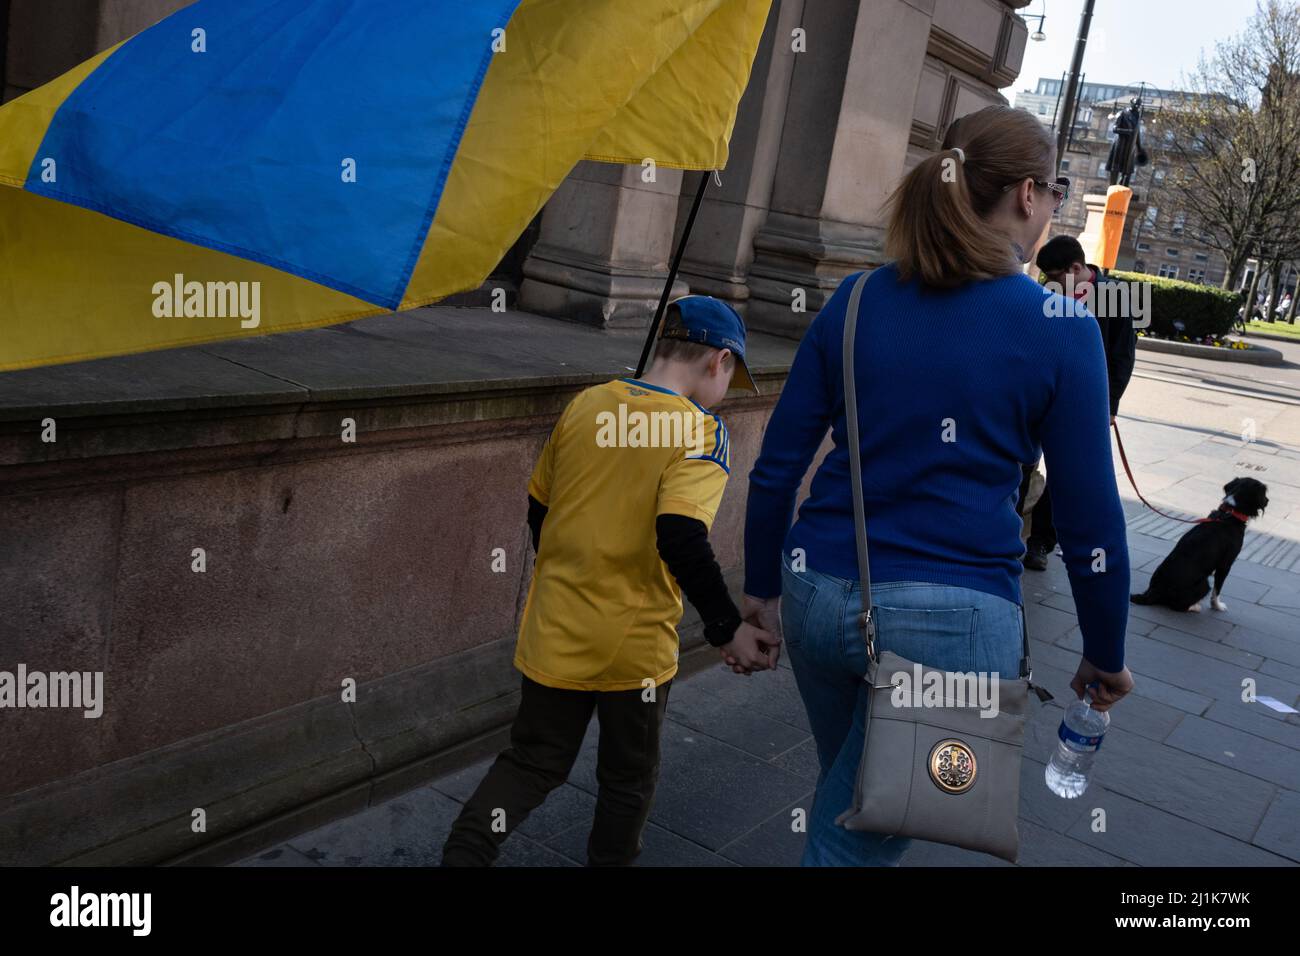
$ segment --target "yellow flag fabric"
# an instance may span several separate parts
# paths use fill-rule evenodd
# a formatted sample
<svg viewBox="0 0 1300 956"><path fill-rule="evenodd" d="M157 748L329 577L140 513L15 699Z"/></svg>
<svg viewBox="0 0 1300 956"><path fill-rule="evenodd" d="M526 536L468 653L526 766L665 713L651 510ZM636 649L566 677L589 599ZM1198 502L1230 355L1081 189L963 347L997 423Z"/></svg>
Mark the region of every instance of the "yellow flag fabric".
<svg viewBox="0 0 1300 956"><path fill-rule="evenodd" d="M502 0L459 33L428 35L400 17L371 16L350 33L331 23L284 41L302 57L291 71L248 62L249 50L237 51L246 74L233 74L221 60L221 40L248 31L248 24L205 17L208 52L179 13L0 109L0 371L315 327L430 303L480 284L580 159L688 169L723 169L737 110L771 0ZM301 79L315 66L328 78L358 62L373 73L373 84L324 96ZM299 0L251 5L266 46L266 30L310 30L288 12ZM373 0L423 17L460 7L449 0ZM197 58L171 63L172 99L148 74L167 65L180 37ZM236 107L213 133L209 116L176 105L196 101ZM482 38L486 56L474 45L497 16L504 27ZM416 78L399 89L385 87L395 76ZM366 42L364 60L348 45ZM410 61L415 47L425 50L423 62Z"/></svg>

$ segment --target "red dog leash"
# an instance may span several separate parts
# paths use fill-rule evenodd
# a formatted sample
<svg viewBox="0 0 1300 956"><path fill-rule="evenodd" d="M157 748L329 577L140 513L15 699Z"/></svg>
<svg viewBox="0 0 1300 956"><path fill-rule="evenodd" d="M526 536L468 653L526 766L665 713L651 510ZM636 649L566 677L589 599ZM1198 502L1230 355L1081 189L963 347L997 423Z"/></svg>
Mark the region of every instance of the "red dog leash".
<svg viewBox="0 0 1300 956"><path fill-rule="evenodd" d="M1131 468L1128 461L1118 428L1117 422L1111 422L1115 433L1116 442L1124 469L1137 496L1144 505L1161 516L1184 523L1209 523L1213 518L1185 519L1170 515L1151 504L1142 494L1138 488Z"/></svg>

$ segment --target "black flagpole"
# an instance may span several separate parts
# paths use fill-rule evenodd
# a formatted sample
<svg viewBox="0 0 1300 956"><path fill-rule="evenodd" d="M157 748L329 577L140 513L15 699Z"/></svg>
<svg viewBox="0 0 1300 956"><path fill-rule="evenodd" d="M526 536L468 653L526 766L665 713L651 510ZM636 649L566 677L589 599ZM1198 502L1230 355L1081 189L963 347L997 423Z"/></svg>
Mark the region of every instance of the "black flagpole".
<svg viewBox="0 0 1300 956"><path fill-rule="evenodd" d="M672 287L679 269L681 260L710 176L710 171L702 171L701 179L680 240L673 257L665 286L661 295L654 318L648 332L634 377L639 378L644 372L666 308Z"/></svg>

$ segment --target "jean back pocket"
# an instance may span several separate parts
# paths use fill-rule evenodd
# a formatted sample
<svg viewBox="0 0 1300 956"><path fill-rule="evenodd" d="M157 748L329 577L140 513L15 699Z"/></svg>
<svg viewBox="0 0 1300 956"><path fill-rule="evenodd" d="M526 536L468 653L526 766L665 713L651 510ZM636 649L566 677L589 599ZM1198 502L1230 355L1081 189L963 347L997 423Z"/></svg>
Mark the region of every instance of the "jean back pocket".
<svg viewBox="0 0 1300 956"><path fill-rule="evenodd" d="M908 660L945 671L971 672L975 665L975 639L978 623L977 607L933 609L905 608L878 604L874 606L877 625L877 642L880 649L890 651Z"/></svg>

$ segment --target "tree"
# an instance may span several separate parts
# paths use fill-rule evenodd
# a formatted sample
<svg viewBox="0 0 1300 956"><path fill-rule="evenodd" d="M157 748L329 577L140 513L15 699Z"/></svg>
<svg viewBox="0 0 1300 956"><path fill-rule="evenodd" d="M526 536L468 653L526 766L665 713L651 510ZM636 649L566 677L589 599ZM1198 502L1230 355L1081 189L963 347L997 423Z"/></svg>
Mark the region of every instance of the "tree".
<svg viewBox="0 0 1300 956"><path fill-rule="evenodd" d="M1248 258L1258 257L1260 270L1300 258L1300 63L1300 4L1294 0L1260 0L1254 14L1241 34L1218 44L1211 59L1203 58L1187 83L1188 95L1162 112L1162 119L1174 135L1165 148L1173 162L1172 181L1175 208L1183 212L1228 260L1223 288L1234 287Z"/></svg>

